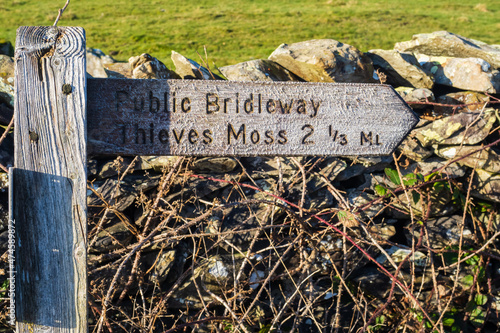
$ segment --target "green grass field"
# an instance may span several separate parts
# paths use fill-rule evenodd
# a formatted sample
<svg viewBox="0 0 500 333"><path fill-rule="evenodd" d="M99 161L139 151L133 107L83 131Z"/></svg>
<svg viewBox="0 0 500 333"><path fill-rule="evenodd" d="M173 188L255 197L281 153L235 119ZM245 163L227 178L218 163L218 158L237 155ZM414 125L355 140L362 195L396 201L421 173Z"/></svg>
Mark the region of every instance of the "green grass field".
<svg viewBox="0 0 500 333"><path fill-rule="evenodd" d="M409 1L405 0L372 1L362 0L310 0L306 1L290 0L231 0L227 1L207 0L134 1L72 0L58 25L83 26L87 33L87 46L101 49L122 62L132 56L147 52L170 65L170 51L174 50L199 61L198 53L205 57L203 49L206 45L209 65L223 66L258 58L266 58L280 43L291 43L310 39L331 38L353 45L364 51L374 48L391 49L396 41L410 40L412 34L446 30L490 43L500 43L500 1L494 0L480 2L467 0L440 1L432 0ZM23 25L53 25L58 9L64 5L65 0L3 0L0 5L0 38L14 42L17 27Z"/></svg>

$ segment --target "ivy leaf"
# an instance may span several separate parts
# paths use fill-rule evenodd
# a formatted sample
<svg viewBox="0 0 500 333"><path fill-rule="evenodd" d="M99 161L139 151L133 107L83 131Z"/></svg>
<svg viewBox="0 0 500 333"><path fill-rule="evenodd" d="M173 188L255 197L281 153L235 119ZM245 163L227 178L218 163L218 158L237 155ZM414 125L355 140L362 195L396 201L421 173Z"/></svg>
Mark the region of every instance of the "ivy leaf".
<svg viewBox="0 0 500 333"><path fill-rule="evenodd" d="M419 193L415 191L412 191L412 198L414 203L417 204L419 201L421 197Z"/></svg>
<svg viewBox="0 0 500 333"><path fill-rule="evenodd" d="M438 172L433 172L435 173L432 173L428 175L425 177L424 178L424 179L426 182L430 180L435 176L439 174Z"/></svg>
<svg viewBox="0 0 500 333"><path fill-rule="evenodd" d="M387 189L381 185L377 184L374 188L376 193L380 196L385 196L387 193Z"/></svg>
<svg viewBox="0 0 500 333"><path fill-rule="evenodd" d="M269 333L271 328L271 324L269 324L264 326L257 332L262 333Z"/></svg>
<svg viewBox="0 0 500 333"><path fill-rule="evenodd" d="M466 263L470 265L477 266L479 265L480 260L479 256L475 255L465 261Z"/></svg>
<svg viewBox="0 0 500 333"><path fill-rule="evenodd" d="M461 280L461 281L464 286L464 287L469 288L473 285L474 278L473 275L469 275L471 274L464 276Z"/></svg>
<svg viewBox="0 0 500 333"><path fill-rule="evenodd" d="M448 317L447 319L445 314L445 318L443 318L442 322L444 326L448 326L449 327L453 325L455 321L456 320L452 317Z"/></svg>
<svg viewBox="0 0 500 333"><path fill-rule="evenodd" d="M488 297L486 295L478 294L475 297L475 303L478 305L485 305L487 303L488 299Z"/></svg>
<svg viewBox="0 0 500 333"><path fill-rule="evenodd" d="M437 182L433 184L433 187L436 193L438 193L442 191L445 187L445 182Z"/></svg>
<svg viewBox="0 0 500 333"><path fill-rule="evenodd" d="M5 291L1 292L0 293L0 297L5 297L7 289L8 290L9 290L10 280L6 279L7 280L4 280L0 287L0 288Z"/></svg>
<svg viewBox="0 0 500 333"><path fill-rule="evenodd" d="M458 253L454 252L447 252L443 253L443 258L446 264L446 265L450 265L456 263L458 260Z"/></svg>
<svg viewBox="0 0 500 333"><path fill-rule="evenodd" d="M487 313L480 308L481 307L476 307L472 312L470 318L470 322L471 320L472 324L476 326L476 327L481 326L483 325L485 320L486 314Z"/></svg>
<svg viewBox="0 0 500 333"><path fill-rule="evenodd" d="M398 170L396 170L389 168L385 168L384 171L390 181L396 185L400 185L401 183L399 175L397 171Z"/></svg>
<svg viewBox="0 0 500 333"><path fill-rule="evenodd" d="M405 175L405 180L402 182L407 186L414 186L419 180L417 175L412 173Z"/></svg>

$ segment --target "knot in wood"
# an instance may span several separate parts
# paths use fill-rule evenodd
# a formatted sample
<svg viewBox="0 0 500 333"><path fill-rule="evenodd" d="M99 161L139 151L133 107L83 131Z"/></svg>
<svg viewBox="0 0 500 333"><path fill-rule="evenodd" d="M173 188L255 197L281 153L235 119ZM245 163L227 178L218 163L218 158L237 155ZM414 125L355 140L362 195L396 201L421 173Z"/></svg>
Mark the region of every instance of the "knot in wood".
<svg viewBox="0 0 500 333"><path fill-rule="evenodd" d="M62 92L66 95L69 95L72 91L72 86L69 84L63 84L62 88Z"/></svg>
<svg viewBox="0 0 500 333"><path fill-rule="evenodd" d="M32 131L29 131L29 133L30 141L35 142L37 142L39 140L39 136L36 132Z"/></svg>

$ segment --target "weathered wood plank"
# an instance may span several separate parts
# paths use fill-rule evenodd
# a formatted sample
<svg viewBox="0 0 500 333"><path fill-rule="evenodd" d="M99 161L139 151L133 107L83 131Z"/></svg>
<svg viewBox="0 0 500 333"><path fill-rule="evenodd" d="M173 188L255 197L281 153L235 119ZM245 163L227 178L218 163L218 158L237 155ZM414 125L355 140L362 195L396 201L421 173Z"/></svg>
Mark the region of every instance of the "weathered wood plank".
<svg viewBox="0 0 500 333"><path fill-rule="evenodd" d="M390 86L365 84L287 83L170 80L89 79L88 86L88 154L93 155L105 154L116 155L174 155L205 156L306 155L383 155L391 153L417 122L418 118Z"/></svg>
<svg viewBox="0 0 500 333"><path fill-rule="evenodd" d="M87 332L86 239L86 87L85 38L83 29L75 27L20 27L16 39L15 158L13 204L16 233L16 332Z"/></svg>

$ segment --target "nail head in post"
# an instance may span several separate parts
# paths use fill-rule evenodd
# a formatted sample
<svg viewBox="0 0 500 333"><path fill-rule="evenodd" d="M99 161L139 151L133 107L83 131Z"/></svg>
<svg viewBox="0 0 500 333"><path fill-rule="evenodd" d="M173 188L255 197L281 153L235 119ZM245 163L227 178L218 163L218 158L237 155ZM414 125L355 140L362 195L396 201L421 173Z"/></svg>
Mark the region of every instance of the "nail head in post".
<svg viewBox="0 0 500 333"><path fill-rule="evenodd" d="M63 84L62 89L62 90L65 95L69 95L72 91L72 86L69 84Z"/></svg>

